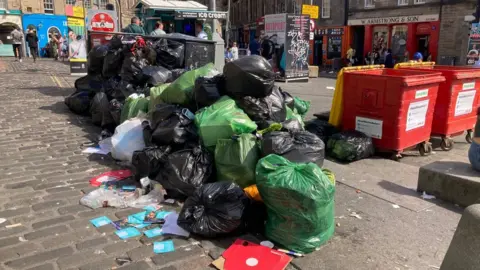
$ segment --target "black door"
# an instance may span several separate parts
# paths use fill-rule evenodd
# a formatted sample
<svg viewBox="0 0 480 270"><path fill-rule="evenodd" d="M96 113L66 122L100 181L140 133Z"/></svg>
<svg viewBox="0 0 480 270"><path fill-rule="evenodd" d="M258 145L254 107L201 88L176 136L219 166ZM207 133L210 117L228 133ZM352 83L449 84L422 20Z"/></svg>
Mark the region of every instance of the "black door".
<svg viewBox="0 0 480 270"><path fill-rule="evenodd" d="M366 52L364 52L364 47L365 31L365 27L363 26L355 26L353 32L353 47L356 51L356 55L360 62L361 63L363 63L363 60L365 56Z"/></svg>
<svg viewBox="0 0 480 270"><path fill-rule="evenodd" d="M314 65L318 66L322 66L323 64L323 36L319 35L315 35L314 38Z"/></svg>

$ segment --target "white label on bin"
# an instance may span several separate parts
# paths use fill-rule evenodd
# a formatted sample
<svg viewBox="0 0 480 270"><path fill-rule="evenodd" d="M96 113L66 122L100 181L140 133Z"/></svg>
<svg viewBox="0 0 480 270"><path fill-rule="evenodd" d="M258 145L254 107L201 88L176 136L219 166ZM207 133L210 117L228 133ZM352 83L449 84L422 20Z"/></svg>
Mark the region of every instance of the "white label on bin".
<svg viewBox="0 0 480 270"><path fill-rule="evenodd" d="M380 139L382 138L382 133L383 121L369 118L359 117L357 115L356 120L356 125L355 130L362 132L369 136L373 138Z"/></svg>
<svg viewBox="0 0 480 270"><path fill-rule="evenodd" d="M462 89L462 90L466 90L475 89L475 82L470 82L468 83L464 83Z"/></svg>
<svg viewBox="0 0 480 270"><path fill-rule="evenodd" d="M428 108L429 103L429 99L425 100L424 100L416 102L412 102L409 106L408 113L407 112L406 131L407 131L424 126L426 121L426 116Z"/></svg>
<svg viewBox="0 0 480 270"><path fill-rule="evenodd" d="M415 94L415 99L426 97L428 96L428 90L430 89L425 89L421 90L417 90Z"/></svg>
<svg viewBox="0 0 480 270"><path fill-rule="evenodd" d="M456 103L454 116L458 116L468 114L472 112L473 102L476 94L476 90L471 91L459 92Z"/></svg>

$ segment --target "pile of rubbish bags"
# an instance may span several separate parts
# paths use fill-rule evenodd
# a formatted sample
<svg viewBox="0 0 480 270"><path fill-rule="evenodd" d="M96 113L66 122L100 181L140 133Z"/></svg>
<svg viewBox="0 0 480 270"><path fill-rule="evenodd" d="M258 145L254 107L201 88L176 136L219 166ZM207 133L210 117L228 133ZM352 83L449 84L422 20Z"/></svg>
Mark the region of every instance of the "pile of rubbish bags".
<svg viewBox="0 0 480 270"><path fill-rule="evenodd" d="M311 106L308 102L292 96L274 84L275 75L268 61L259 56L249 56L226 64L222 74L211 63L194 70L182 71L176 70L182 61L179 45L163 41L154 44L138 39L125 43L114 38L109 45L96 46L90 53L88 59L88 76L76 80L76 92L66 98L65 103L74 113L92 116L92 122L103 128L101 145L109 142L113 159L131 163L134 172L128 181L128 187L116 185L100 188L84 197L81 203L93 208L109 206L120 207L144 206L167 198L185 202L176 223L186 231L204 237L215 237L246 232L262 233L270 240L290 250L305 253L313 251L332 237L334 230L334 207L335 181L332 173L322 168L326 152L350 161L371 155L372 146L362 135L339 132L315 119L304 124L303 117ZM136 191L135 195L125 196L130 190ZM166 195L157 189L159 184ZM126 203L120 198L130 198Z"/></svg>

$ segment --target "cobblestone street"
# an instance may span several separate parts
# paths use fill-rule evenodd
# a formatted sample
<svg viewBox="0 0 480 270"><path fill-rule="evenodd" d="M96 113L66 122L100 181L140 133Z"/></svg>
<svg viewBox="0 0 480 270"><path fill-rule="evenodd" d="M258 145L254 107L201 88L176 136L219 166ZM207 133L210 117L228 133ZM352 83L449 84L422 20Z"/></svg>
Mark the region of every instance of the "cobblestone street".
<svg viewBox="0 0 480 270"><path fill-rule="evenodd" d="M28 58L22 64L3 57L0 61L0 96L2 104L0 115L0 218L7 220L0 225L0 269L35 269L39 270L72 269L149 269L180 270L213 269L208 265L230 245L234 238L207 241L193 238L187 239L174 238L175 252L160 254L153 254L152 242L166 237L148 238L144 236L126 241L121 240L115 235L113 226L93 227L89 221L93 218L105 215L114 221L140 211L136 209L124 209L104 208L93 210L79 205L79 199L94 188L89 185L88 179L103 172L121 168L107 157L82 154L82 150L100 134L100 129L92 125L88 117L81 117L70 112L64 103L64 97L72 93L75 78L69 75L69 66L65 63L42 60L35 64ZM352 182L360 179L394 181L406 171L408 177L415 177L417 167L388 161L367 160L348 167L329 162L337 176L336 206L337 226L335 237L319 251L302 259L294 259L287 269L438 269L458 221L460 210L438 201L426 201L421 199L411 190L402 190L390 185L381 192L368 191L360 194L363 189ZM286 84L281 86L291 93L312 101L312 113L329 110L335 81L328 79L317 79L305 84ZM453 150L448 155L461 157L466 150L466 143ZM352 208L364 219L348 217ZM408 165L419 161L406 159ZM379 170L374 174L371 169L376 166ZM402 207L392 208L394 202ZM167 210L173 207L163 206ZM379 184L374 188L384 187ZM247 235L248 240L254 236Z"/></svg>

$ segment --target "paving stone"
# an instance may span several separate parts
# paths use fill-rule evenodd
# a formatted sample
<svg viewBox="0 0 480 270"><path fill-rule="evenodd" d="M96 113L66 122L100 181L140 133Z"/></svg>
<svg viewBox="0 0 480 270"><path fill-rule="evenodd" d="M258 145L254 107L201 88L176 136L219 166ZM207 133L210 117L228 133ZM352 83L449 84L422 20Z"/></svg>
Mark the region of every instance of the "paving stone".
<svg viewBox="0 0 480 270"><path fill-rule="evenodd" d="M77 204L78 205L73 205L59 208L58 210L59 214L63 215L66 214L75 214L79 212L88 210L90 209L85 206Z"/></svg>
<svg viewBox="0 0 480 270"><path fill-rule="evenodd" d="M29 180L31 181L19 182L8 184L5 185L4 188L9 189L15 189L27 187L33 187L42 183L41 180Z"/></svg>
<svg viewBox="0 0 480 270"><path fill-rule="evenodd" d="M153 246L151 245L143 245L139 247L131 250L127 252L127 254L132 261L138 261L154 256L155 254L153 251Z"/></svg>
<svg viewBox="0 0 480 270"><path fill-rule="evenodd" d="M60 226L50 227L45 229L39 230L25 234L25 239L30 240L32 240L46 237L54 235L68 232L70 230L64 225L58 225Z"/></svg>
<svg viewBox="0 0 480 270"><path fill-rule="evenodd" d="M8 260L13 260L24 256L32 253L44 250L44 248L39 245L35 243L27 242L12 246L10 246L3 248L0 249L0 261L4 262Z"/></svg>
<svg viewBox="0 0 480 270"><path fill-rule="evenodd" d="M79 267L79 270L100 270L116 268L118 266L115 261L115 260L111 258L106 258L108 259L104 259L87 264Z"/></svg>
<svg viewBox="0 0 480 270"><path fill-rule="evenodd" d="M18 269L30 266L31 265L38 264L39 262L46 261L60 257L66 256L71 254L74 252L73 248L69 247L65 247L57 249L56 249L39 253L29 256L11 261L6 262L5 265L15 269Z"/></svg>
<svg viewBox="0 0 480 270"><path fill-rule="evenodd" d="M30 208L28 207L21 207L23 208L12 209L1 211L0 212L0 217L5 218L7 218L21 215L26 214L27 214L30 212Z"/></svg>
<svg viewBox="0 0 480 270"><path fill-rule="evenodd" d="M91 239L76 244L76 248L79 250L89 249L90 248L105 244L108 242L107 238L103 237L99 238Z"/></svg>
<svg viewBox="0 0 480 270"><path fill-rule="evenodd" d="M9 237L7 238L1 238L0 241L0 248L2 248L8 246L14 245L20 243L19 237Z"/></svg>
<svg viewBox="0 0 480 270"><path fill-rule="evenodd" d="M77 190L67 190L69 191L59 192L57 193L44 196L42 199L46 201L58 199L62 199L77 198L79 199L79 197L84 196L82 195L84 194Z"/></svg>
<svg viewBox="0 0 480 270"><path fill-rule="evenodd" d="M56 269L54 265L50 263L46 264L44 264L37 266L27 269L28 270L54 270Z"/></svg>
<svg viewBox="0 0 480 270"><path fill-rule="evenodd" d="M68 234L60 234L56 236L50 237L42 241L41 244L45 249L49 249L54 248L60 246L66 246L73 245L77 242L82 240L83 239L76 234L77 233L70 233Z"/></svg>
<svg viewBox="0 0 480 270"><path fill-rule="evenodd" d="M64 205L64 201L60 200L54 200L52 201L48 201L41 203L36 204L32 206L32 210L36 211L40 211L46 209L57 207Z"/></svg>
<svg viewBox="0 0 480 270"><path fill-rule="evenodd" d="M57 263L60 269L66 269L77 268L81 265L85 265L92 262L103 259L107 257L105 253L101 253L95 254L95 250L86 250L75 254L58 258ZM109 269L111 268L106 268Z"/></svg>
<svg viewBox="0 0 480 270"><path fill-rule="evenodd" d="M128 216L137 213L142 212L142 210L141 209L137 209L129 208L131 209L122 210L115 213L115 216L120 219L126 218Z"/></svg>
<svg viewBox="0 0 480 270"><path fill-rule="evenodd" d="M128 251L138 247L142 244L138 242L139 241L134 239L132 240L120 240L116 243L109 245L105 246L103 250L108 254L122 254Z"/></svg>
<svg viewBox="0 0 480 270"><path fill-rule="evenodd" d="M18 234L23 232L27 230L28 229L24 226L17 226L19 227L8 228L4 228L0 229L0 238L6 237Z"/></svg>
<svg viewBox="0 0 480 270"><path fill-rule="evenodd" d="M144 261L139 261L141 262L137 262L131 263L127 265L122 266L116 269L119 270L147 270L152 269L148 263Z"/></svg>
<svg viewBox="0 0 480 270"><path fill-rule="evenodd" d="M65 215L63 216L62 216L46 220L37 222L32 224L32 227L34 230L55 225L62 223L64 223L75 219L75 217L71 215Z"/></svg>
<svg viewBox="0 0 480 270"><path fill-rule="evenodd" d="M205 254L204 253L204 252L200 247L196 246L192 246L192 247L176 249L175 252L166 253L162 254L158 254L154 256L151 258L153 262L157 265L161 266L180 261L193 260Z"/></svg>

